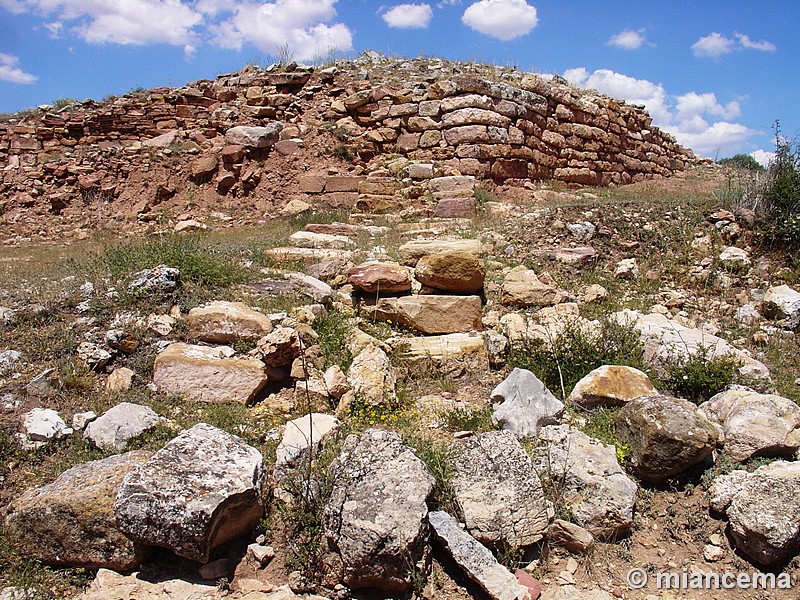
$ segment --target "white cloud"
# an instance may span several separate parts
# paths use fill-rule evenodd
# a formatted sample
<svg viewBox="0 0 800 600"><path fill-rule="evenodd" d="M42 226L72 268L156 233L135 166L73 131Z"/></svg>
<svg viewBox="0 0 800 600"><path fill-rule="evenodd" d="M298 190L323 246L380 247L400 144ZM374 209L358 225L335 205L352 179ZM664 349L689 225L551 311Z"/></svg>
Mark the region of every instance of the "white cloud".
<svg viewBox="0 0 800 600"><path fill-rule="evenodd" d="M386 12L382 16L383 20L391 27L396 28L427 28L432 18L433 14L432 7L428 4L402 4L394 7Z"/></svg>
<svg viewBox="0 0 800 600"><path fill-rule="evenodd" d="M769 52L773 52L777 50L777 47L772 43L765 40L757 41L753 41L746 35L738 33L734 33L743 48Z"/></svg>
<svg viewBox="0 0 800 600"><path fill-rule="evenodd" d="M775 158L776 152L766 151L762 149L755 150L749 154L760 164L767 169Z"/></svg>
<svg viewBox="0 0 800 600"><path fill-rule="evenodd" d="M214 43L223 48L240 49L244 43L252 44L261 50L276 55L287 53L297 60L308 60L324 54L333 49L344 52L352 50L352 35L347 26L341 23L326 24L336 16L334 5L337 0L278 0L270 3L248 1L239 3L233 14L214 29Z"/></svg>
<svg viewBox="0 0 800 600"><path fill-rule="evenodd" d="M609 45L628 50L632 50L639 49L646 41L646 37L644 34L644 30L640 29L641 30L625 30L611 37L608 42Z"/></svg>
<svg viewBox="0 0 800 600"><path fill-rule="evenodd" d="M468 7L462 17L462 22L472 29L503 41L507 41L525 35L534 29L538 23L538 17L536 8L530 5L524 0L479 0Z"/></svg>
<svg viewBox="0 0 800 600"><path fill-rule="evenodd" d="M643 79L638 79L606 69L597 70L591 74L584 68L575 68L566 71L563 76L571 83L580 87L594 89L602 93L631 103L644 105L656 126L675 136L679 143L702 155L734 155L756 132L743 125L729 122L742 114L739 102L734 101L724 104L719 101L714 93L699 93L692 91L679 96L670 95L663 86Z"/></svg>
<svg viewBox="0 0 800 600"><path fill-rule="evenodd" d="M23 84L30 84L35 83L38 79L37 77L24 71L17 67L19 60L16 56L5 53L0 53L0 80L12 83Z"/></svg>
<svg viewBox="0 0 800 600"><path fill-rule="evenodd" d="M734 47L734 41L716 32L713 32L707 36L702 37L696 42L691 47L695 56L702 57L708 57L718 59L722 56L733 51Z"/></svg>

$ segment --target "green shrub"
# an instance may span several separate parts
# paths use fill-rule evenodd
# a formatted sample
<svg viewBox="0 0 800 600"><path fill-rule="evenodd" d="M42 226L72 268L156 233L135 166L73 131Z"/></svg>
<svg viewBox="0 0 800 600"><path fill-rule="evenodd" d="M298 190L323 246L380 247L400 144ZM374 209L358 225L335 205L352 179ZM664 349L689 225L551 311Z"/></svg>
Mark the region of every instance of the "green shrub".
<svg viewBox="0 0 800 600"><path fill-rule="evenodd" d="M315 321L314 328L319 336L317 342L321 349L325 360L325 366L339 365L343 371L347 371L354 358L347 347L347 340L352 326L349 319L344 313L332 310Z"/></svg>
<svg viewBox="0 0 800 600"><path fill-rule="evenodd" d="M766 169L751 156L746 154L737 154L730 157L720 159L716 162L723 166L733 167L731 168L753 171L763 171Z"/></svg>
<svg viewBox="0 0 800 600"><path fill-rule="evenodd" d="M738 370L742 365L741 361L730 355L711 356L710 349L701 347L697 353L676 360L666 367L666 375L662 380L661 384L676 396L687 399L699 404L725 389L735 381Z"/></svg>
<svg viewBox="0 0 800 600"><path fill-rule="evenodd" d="M415 450L420 459L424 462L435 480L432 504L437 510L444 510L453 515L459 513L454 491L452 487L453 470L448 457L448 446L446 442L435 440L408 429L402 432L403 442Z"/></svg>
<svg viewBox="0 0 800 600"><path fill-rule="evenodd" d="M600 330L589 332L577 322L568 323L560 335L550 342L537 345L517 344L512 346L507 363L511 367L525 368L531 371L553 392L560 391L563 400L572 389L577 382L594 369L604 365L625 365L644 370L648 369L644 363L644 349L641 343L639 333L635 328L618 323L605 316L600 321Z"/></svg>
<svg viewBox="0 0 800 600"><path fill-rule="evenodd" d="M478 205L482 205L488 202L497 202L498 198L491 192L483 188L477 188L475 191L475 200Z"/></svg>

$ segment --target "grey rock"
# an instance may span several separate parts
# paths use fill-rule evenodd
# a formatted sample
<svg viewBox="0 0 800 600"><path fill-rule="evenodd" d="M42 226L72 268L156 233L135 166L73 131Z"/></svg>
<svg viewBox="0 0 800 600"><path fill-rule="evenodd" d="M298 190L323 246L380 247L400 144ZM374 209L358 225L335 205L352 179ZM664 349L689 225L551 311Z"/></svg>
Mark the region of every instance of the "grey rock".
<svg viewBox="0 0 800 600"><path fill-rule="evenodd" d="M76 352L77 358L84 362L90 369L97 370L101 369L112 359L112 355L102 347L91 342L83 342L78 347Z"/></svg>
<svg viewBox="0 0 800 600"><path fill-rule="evenodd" d="M11 308L0 306L0 324L8 326L12 325L16 322L17 316L17 312Z"/></svg>
<svg viewBox="0 0 800 600"><path fill-rule="evenodd" d="M23 416L22 428L24 432L31 440L44 442L63 437L72 433L72 431L55 410L51 409L38 408L34 408Z"/></svg>
<svg viewBox="0 0 800 600"><path fill-rule="evenodd" d="M230 144L238 144L250 148L262 149L270 147L278 141L280 133L283 128L283 123L279 122L275 122L263 127L241 126L236 126L227 130L225 134L225 140Z"/></svg>
<svg viewBox="0 0 800 600"><path fill-rule="evenodd" d="M569 224L566 227L567 231L575 238L582 241L590 241L596 232L596 226L592 223L588 221L584 221L586 222Z"/></svg>
<svg viewBox="0 0 800 600"><path fill-rule="evenodd" d="M87 425L84 432L84 438L90 440L94 445L103 450L113 450L119 452L126 446L128 440L136 437L153 428L159 421L159 416L153 410L148 407L127 402L123 402L113 407Z"/></svg>
<svg viewBox="0 0 800 600"><path fill-rule="evenodd" d="M325 533L331 547L340 554L343 564L343 583L354 589L369 587L390 591L406 591L412 587L412 576L415 569L425 568L429 552L426 501L433 488L434 481L424 464L412 450L403 444L398 434L382 429L373 428L346 438L341 454L330 467L334 485L324 513Z"/></svg>
<svg viewBox="0 0 800 600"><path fill-rule="evenodd" d="M614 540L623 537L629 533L633 524L633 515L636 498L637 486L624 472L617 461L615 446L606 445L567 425L542 427L539 436L541 446L537 448L536 469L541 478L561 487L563 491L562 497L575 522L600 540Z"/></svg>
<svg viewBox="0 0 800 600"><path fill-rule="evenodd" d="M123 477L146 462L151 456L151 452L135 451L79 465L66 471L50 484L26 492L13 502L6 524L9 532L26 553L49 565L128 570L138 565L144 555L143 550L118 530L113 509L113 504Z"/></svg>
<svg viewBox="0 0 800 600"><path fill-rule="evenodd" d="M621 409L614 420L617 436L630 447L632 468L639 478L652 483L658 483L668 478L681 473L709 458L716 446L719 434L717 428L689 401L662 395L642 396L630 402Z"/></svg>
<svg viewBox="0 0 800 600"><path fill-rule="evenodd" d="M552 509L545 498L542 487L529 456L511 432L502 430L488 432L456 441L450 451L453 473L452 486L462 519L469 533L482 543L500 548L525 546L533 544L542 538L549 524Z"/></svg>
<svg viewBox="0 0 800 600"><path fill-rule="evenodd" d="M795 462L777 461L758 468L752 473L738 470L717 478L712 486L710 503L712 510L727 515L729 532L736 548L754 562L767 566L781 564L797 554L800 549L800 463Z"/></svg>
<svg viewBox="0 0 800 600"><path fill-rule="evenodd" d="M132 280L128 286L128 292L137 295L150 295L155 293L166 294L173 292L180 286L180 270L161 264L151 269L145 269L133 275Z"/></svg>
<svg viewBox="0 0 800 600"><path fill-rule="evenodd" d="M0 352L0 372L4 370L10 369L21 359L21 355L18 351L11 349Z"/></svg>
<svg viewBox="0 0 800 600"><path fill-rule="evenodd" d="M334 434L339 424L338 419L331 415L319 413L310 414L291 420L286 423L281 441L276 449L276 460L274 470L274 478L282 488L275 492L282 500L291 501L291 495L305 492L316 493L318 489L307 489L306 485L317 481L308 482L306 476L311 465L315 464L316 458L315 453L324 439Z"/></svg>
<svg viewBox="0 0 800 600"><path fill-rule="evenodd" d="M36 375L26 386L26 391L30 396L37 397L48 397L55 394L58 387L58 383L55 369L49 368Z"/></svg>
<svg viewBox="0 0 800 600"><path fill-rule="evenodd" d="M239 438L201 422L172 440L146 463L125 477L118 493L114 508L120 530L137 542L166 548L185 558L206 563L212 549L251 531L263 514L262 488L264 479L263 459L260 453Z"/></svg>
<svg viewBox="0 0 800 600"><path fill-rule="evenodd" d="M755 455L770 456L793 456L800 446L800 407L793 401L777 395L767 394L760 394L747 388L742 388L737 386L716 395L699 407L699 412L722 427L723 432L724 452L736 461L743 461Z"/></svg>
<svg viewBox="0 0 800 600"><path fill-rule="evenodd" d="M564 406L533 373L525 369L515 368L508 377L491 391L491 400L496 406L491 419L494 424L515 434L518 438L535 437L541 426L558 422L564 411Z"/></svg>
<svg viewBox="0 0 800 600"><path fill-rule="evenodd" d="M396 392L396 377L390 361L386 353L378 347L370 344L356 355L347 373L347 378L351 388L358 398L373 406L385 404L395 405L397 401Z"/></svg>
<svg viewBox="0 0 800 600"><path fill-rule="evenodd" d="M489 550L469 534L460 528L457 521L445 511L432 511L429 515L431 527L438 541L453 558L456 563L467 575L472 580L480 586L492 600L517 600L525 597L527 589L519 584L516 577L510 571L500 564Z"/></svg>
<svg viewBox="0 0 800 600"><path fill-rule="evenodd" d="M781 285L768 288L762 302L762 311L765 317L776 320L785 320L787 326L794 328L800 323L800 293L786 285Z"/></svg>

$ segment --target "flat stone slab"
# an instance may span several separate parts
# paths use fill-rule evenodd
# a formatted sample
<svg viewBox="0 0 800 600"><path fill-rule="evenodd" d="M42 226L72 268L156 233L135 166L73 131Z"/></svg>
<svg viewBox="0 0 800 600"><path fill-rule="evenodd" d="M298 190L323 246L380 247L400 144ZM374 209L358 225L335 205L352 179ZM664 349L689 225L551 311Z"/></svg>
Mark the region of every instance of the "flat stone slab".
<svg viewBox="0 0 800 600"><path fill-rule="evenodd" d="M480 240L476 239L458 239L452 240L424 239L422 240L414 240L407 242L399 247L398 250L401 262L406 265L414 266L421 257L430 254L455 251L467 252L479 255L483 255L483 249Z"/></svg>
<svg viewBox="0 0 800 600"><path fill-rule="evenodd" d="M153 428L159 421L159 416L149 407L127 402L123 402L113 407L87 425L84 432L84 438L90 440L94 445L103 450L113 450L119 453L127 444L128 440L136 437Z"/></svg>
<svg viewBox="0 0 800 600"><path fill-rule="evenodd" d="M424 334L449 334L481 329L482 304L479 296L419 295L396 298L386 298L371 306L366 306L362 309L369 317L387 321L416 330Z"/></svg>

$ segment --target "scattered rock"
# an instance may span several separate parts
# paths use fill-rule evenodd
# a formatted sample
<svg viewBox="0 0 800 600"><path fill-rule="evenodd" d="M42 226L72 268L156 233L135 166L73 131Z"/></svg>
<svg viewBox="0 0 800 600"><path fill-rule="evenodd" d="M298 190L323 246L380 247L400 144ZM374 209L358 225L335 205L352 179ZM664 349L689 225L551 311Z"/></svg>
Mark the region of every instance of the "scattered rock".
<svg viewBox="0 0 800 600"><path fill-rule="evenodd" d="M351 389L350 388L346 376L338 365L333 365L324 372L323 378L325 385L331 397L338 400Z"/></svg>
<svg viewBox="0 0 800 600"><path fill-rule="evenodd" d="M584 303L591 303L606 299L609 294L608 290L599 284L590 284L579 296L579 300Z"/></svg>
<svg viewBox="0 0 800 600"><path fill-rule="evenodd" d="M21 355L18 351L14 350L6 350L0 353L0 371L11 369L20 359Z"/></svg>
<svg viewBox="0 0 800 600"><path fill-rule="evenodd" d="M715 448L718 438L717 428L689 401L662 395L649 395L630 401L620 410L615 419L615 430L620 439L630 447L632 471L644 481L659 483L668 478L681 473L709 458Z"/></svg>
<svg viewBox="0 0 800 600"><path fill-rule="evenodd" d="M564 411L564 406L533 373L525 369L515 368L508 377L491 392L491 400L496 406L492 416L493 424L511 432L519 438L536 437L540 427L558 422Z"/></svg>
<svg viewBox="0 0 800 600"><path fill-rule="evenodd" d="M360 436L351 435L346 439L340 455L329 468L334 482L331 495L325 509L324 524L326 537L343 561L343 582L353 589L369 587L389 591L405 591L411 589L414 570L426 565L428 552L427 509L426 501L433 488L434 480L423 463L412 450L404 446L398 433L374 428L364 431Z"/></svg>
<svg viewBox="0 0 800 600"><path fill-rule="evenodd" d="M409 292L411 288L411 280L408 270L404 267L396 263L374 262L366 262L352 268L348 272L347 282L362 293L370 295L392 294Z"/></svg>
<svg viewBox="0 0 800 600"><path fill-rule="evenodd" d="M166 265L162 264L150 269L145 269L133 275L132 280L128 286L128 292L134 295L151 295L155 293L164 294L169 294L176 290L180 284L180 272L178 269L169 267Z"/></svg>
<svg viewBox="0 0 800 600"><path fill-rule="evenodd" d="M589 373L576 384L568 400L572 404L588 409L600 406L605 407L621 406L630 401L640 396L657 394L658 393L647 375L638 369L626 366L604 365Z"/></svg>
<svg viewBox="0 0 800 600"><path fill-rule="evenodd" d="M228 144L240 145L247 148L260 149L271 147L278 141L280 132L283 128L282 122L275 122L263 127L241 126L236 126L227 130L225 134L225 139Z"/></svg>
<svg viewBox="0 0 800 600"><path fill-rule="evenodd" d="M107 351L101 347L91 342L82 342L78 347L76 353L77 358L85 363L87 367L93 370L97 370L101 369L112 359L112 355Z"/></svg>
<svg viewBox="0 0 800 600"><path fill-rule="evenodd" d="M437 290L458 293L476 293L483 289L485 274L485 267L482 260L476 254L465 252L454 251L427 255L420 258L415 267L415 278L424 285Z"/></svg>
<svg viewBox="0 0 800 600"><path fill-rule="evenodd" d="M22 423L23 432L33 441L46 442L71 435L72 431L54 409L35 408L24 415Z"/></svg>
<svg viewBox="0 0 800 600"><path fill-rule="evenodd" d="M456 441L450 451L453 475L451 484L467 531L480 542L497 548L528 546L540 540L548 527L551 508L545 499L542 487L533 469L531 460L513 433L506 431L491 431Z"/></svg>
<svg viewBox="0 0 800 600"><path fill-rule="evenodd" d="M639 274L639 270L637 262L635 258L627 258L619 261L615 267L614 276L619 279L634 280L638 278Z"/></svg>
<svg viewBox="0 0 800 600"><path fill-rule="evenodd" d="M745 250L735 247L730 246L723 249L719 256L719 260L723 267L733 270L743 270L749 268L751 261L749 255Z"/></svg>
<svg viewBox="0 0 800 600"><path fill-rule="evenodd" d="M153 600L160 600L167 598L194 600L222 600L228 596L227 592L220 590L216 582L212 585L187 581L180 579L170 579L163 581L153 582L138 573L123 575L107 569L100 569L88 589L79 596L79 600L116 600L120 599Z"/></svg>
<svg viewBox="0 0 800 600"><path fill-rule="evenodd" d="M32 378L26 386L26 392L31 396L39 398L44 398L49 397L55 394L59 385L55 369L51 368L47 368Z"/></svg>
<svg viewBox="0 0 800 600"><path fill-rule="evenodd" d="M20 545L25 553L49 565L76 567L91 569L104 568L126 570L136 567L144 556L143 548L136 545L118 530L112 506L123 478L130 472L144 464L151 456L151 452L135 451L79 465L66 471L50 484L25 492L12 503L6 522L7 531Z"/></svg>
<svg viewBox="0 0 800 600"><path fill-rule="evenodd" d="M396 390L396 377L391 362L385 352L376 346L369 345L358 354L353 360L347 374L348 383L358 399L362 400L368 404L375 406L386 404L393 405L397 403Z"/></svg>
<svg viewBox="0 0 800 600"><path fill-rule="evenodd" d="M151 408L127 402L123 402L110 409L87 425L84 432L84 438L90 440L94 445L103 450L113 450L118 452L125 448L127 441L140 435L153 428L159 421L158 415Z"/></svg>
<svg viewBox="0 0 800 600"><path fill-rule="evenodd" d="M373 306L364 307L364 311L368 313L370 317L389 321L415 330L425 334L444 334L464 332L481 329L482 307L480 296L423 295L395 298L383 298Z"/></svg>
<svg viewBox="0 0 800 600"><path fill-rule="evenodd" d="M553 306L567 300L566 295L551 284L541 280L533 271L523 266L518 266L507 273L502 284L502 297L501 301L504 306L531 307Z"/></svg>
<svg viewBox="0 0 800 600"><path fill-rule="evenodd" d="M762 313L766 318L780 321L785 320L788 327L793 328L797 326L800 321L800 293L786 285L779 285L781 286L770 287L762 300Z"/></svg>
<svg viewBox="0 0 800 600"><path fill-rule="evenodd" d="M291 364L301 353L301 344L299 335L296 330L292 328L279 326L270 333L258 340L256 348L264 363L271 367L283 367Z"/></svg>
<svg viewBox="0 0 800 600"><path fill-rule="evenodd" d="M267 315L255 310L241 302L214 301L189 310L186 320L190 336L208 342L225 344L241 339L254 341L272 332L272 324Z"/></svg>
<svg viewBox="0 0 800 600"><path fill-rule="evenodd" d="M133 378L135 374L134 371L125 367L121 367L114 370L107 379L105 388L107 393L113 394L130 390Z"/></svg>
<svg viewBox="0 0 800 600"><path fill-rule="evenodd" d="M263 514L262 486L264 475L262 455L239 438L204 423L200 423L176 437L144 464L124 477L114 507L118 526L126 535L143 544L164 547L183 557L206 563L212 549L251 531Z"/></svg>
<svg viewBox="0 0 800 600"><path fill-rule="evenodd" d="M314 452L325 437L330 435L338 428L339 421L332 415L316 413L309 414L287 422L285 426L282 439L276 450L275 477L280 482L284 482L291 471L300 467L307 459L309 452Z"/></svg>
<svg viewBox="0 0 800 600"><path fill-rule="evenodd" d="M562 547L573 553L580 554L586 554L591 551L594 546L595 542L594 536L586 529L574 523L566 521L557 518L549 527L547 531L548 544Z"/></svg>
<svg viewBox="0 0 800 600"><path fill-rule="evenodd" d="M800 447L800 407L793 401L777 395L764 395L745 388L735 388L719 393L699 406L699 412L712 421L720 425L724 433L724 452L734 460L741 462L755 455L768 456L793 456Z"/></svg>
<svg viewBox="0 0 800 600"><path fill-rule="evenodd" d="M153 381L162 392L169 394L180 394L194 401L217 403L233 402L247 405L266 384L267 380L263 362L254 358L229 357L220 349L175 342L162 351L155 359Z"/></svg>

